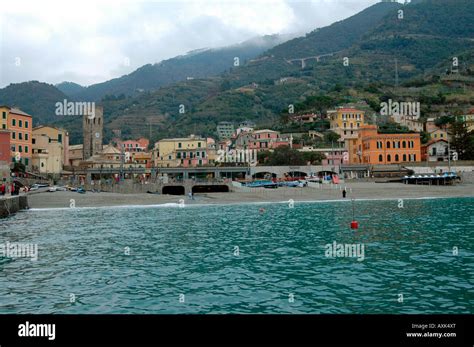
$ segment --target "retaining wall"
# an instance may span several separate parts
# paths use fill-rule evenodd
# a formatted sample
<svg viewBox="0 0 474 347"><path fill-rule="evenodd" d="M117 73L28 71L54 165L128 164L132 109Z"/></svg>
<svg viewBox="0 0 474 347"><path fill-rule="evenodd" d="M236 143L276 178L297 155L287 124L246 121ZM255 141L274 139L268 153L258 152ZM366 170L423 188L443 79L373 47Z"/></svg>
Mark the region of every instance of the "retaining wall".
<svg viewBox="0 0 474 347"><path fill-rule="evenodd" d="M23 195L21 196L17 196L9 197L11 196L5 197L1 197L0 200L0 218L5 217L6 217L19 211L19 210L28 209L28 205L27 196Z"/></svg>

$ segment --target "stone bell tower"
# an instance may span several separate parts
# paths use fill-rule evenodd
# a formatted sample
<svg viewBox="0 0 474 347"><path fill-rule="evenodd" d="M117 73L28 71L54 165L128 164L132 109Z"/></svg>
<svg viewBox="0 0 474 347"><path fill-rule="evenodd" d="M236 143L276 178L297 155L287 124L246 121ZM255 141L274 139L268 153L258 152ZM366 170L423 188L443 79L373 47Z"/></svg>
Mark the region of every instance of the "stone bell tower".
<svg viewBox="0 0 474 347"><path fill-rule="evenodd" d="M95 115L83 115L83 159L88 160L92 156L97 154L102 151L103 145L103 106L95 106Z"/></svg>

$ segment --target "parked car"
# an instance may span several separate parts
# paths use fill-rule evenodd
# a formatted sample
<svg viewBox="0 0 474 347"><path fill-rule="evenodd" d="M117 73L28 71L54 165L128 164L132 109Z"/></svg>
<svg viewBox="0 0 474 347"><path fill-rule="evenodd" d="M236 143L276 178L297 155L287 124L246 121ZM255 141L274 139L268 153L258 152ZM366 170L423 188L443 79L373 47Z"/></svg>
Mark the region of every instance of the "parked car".
<svg viewBox="0 0 474 347"><path fill-rule="evenodd" d="M34 191L39 189L40 188L45 188L50 186L48 184L36 183L31 186L30 191Z"/></svg>
<svg viewBox="0 0 474 347"><path fill-rule="evenodd" d="M62 191L66 191L68 190L64 187L60 186L51 186L53 187L49 187L47 191L50 192Z"/></svg>

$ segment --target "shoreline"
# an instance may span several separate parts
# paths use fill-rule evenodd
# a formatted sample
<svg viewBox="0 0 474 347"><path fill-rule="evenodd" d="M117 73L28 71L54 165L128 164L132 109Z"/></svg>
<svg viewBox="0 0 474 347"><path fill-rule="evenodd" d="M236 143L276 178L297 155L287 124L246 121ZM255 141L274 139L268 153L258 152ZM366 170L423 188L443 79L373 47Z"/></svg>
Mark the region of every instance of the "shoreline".
<svg viewBox="0 0 474 347"><path fill-rule="evenodd" d="M70 209L72 203L77 208L106 208L119 207L126 208L153 207L157 208L170 207L179 207L180 202L186 206L229 205L258 204L289 203L291 198L294 202L306 203L341 202L354 200L363 201L382 201L387 200L410 199L465 198L474 197L474 184L460 184L453 186L424 186L408 185L396 183L360 183L356 182L341 186L342 188L347 187L348 193L346 199L342 198L342 193L340 189L327 187L319 188L288 188L268 189L262 188L251 191L238 191L227 193L212 193L194 194L194 201L183 195L139 194L125 194L104 192L96 193L89 192L82 194L71 192L37 192L28 195L28 204L31 210L37 211L51 209Z"/></svg>

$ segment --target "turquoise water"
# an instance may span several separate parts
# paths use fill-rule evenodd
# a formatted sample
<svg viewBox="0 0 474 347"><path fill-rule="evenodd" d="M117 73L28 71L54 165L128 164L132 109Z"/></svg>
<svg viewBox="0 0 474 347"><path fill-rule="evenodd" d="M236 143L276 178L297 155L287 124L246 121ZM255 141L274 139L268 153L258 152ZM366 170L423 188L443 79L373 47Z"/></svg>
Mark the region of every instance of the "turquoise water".
<svg viewBox="0 0 474 347"><path fill-rule="evenodd" d="M292 209L286 204L167 207L102 208L30 210L0 221L0 243L11 242L38 243L38 261L22 258L0 258L0 313L474 313L474 198L447 199L405 200L403 209L399 209L397 201L357 201L356 214L361 227L356 231L350 229L351 214L350 202L296 203ZM364 261L349 257L327 258L325 245L335 242L364 245ZM458 247L458 255L453 255L453 247ZM399 302L399 294L403 294L403 302Z"/></svg>

